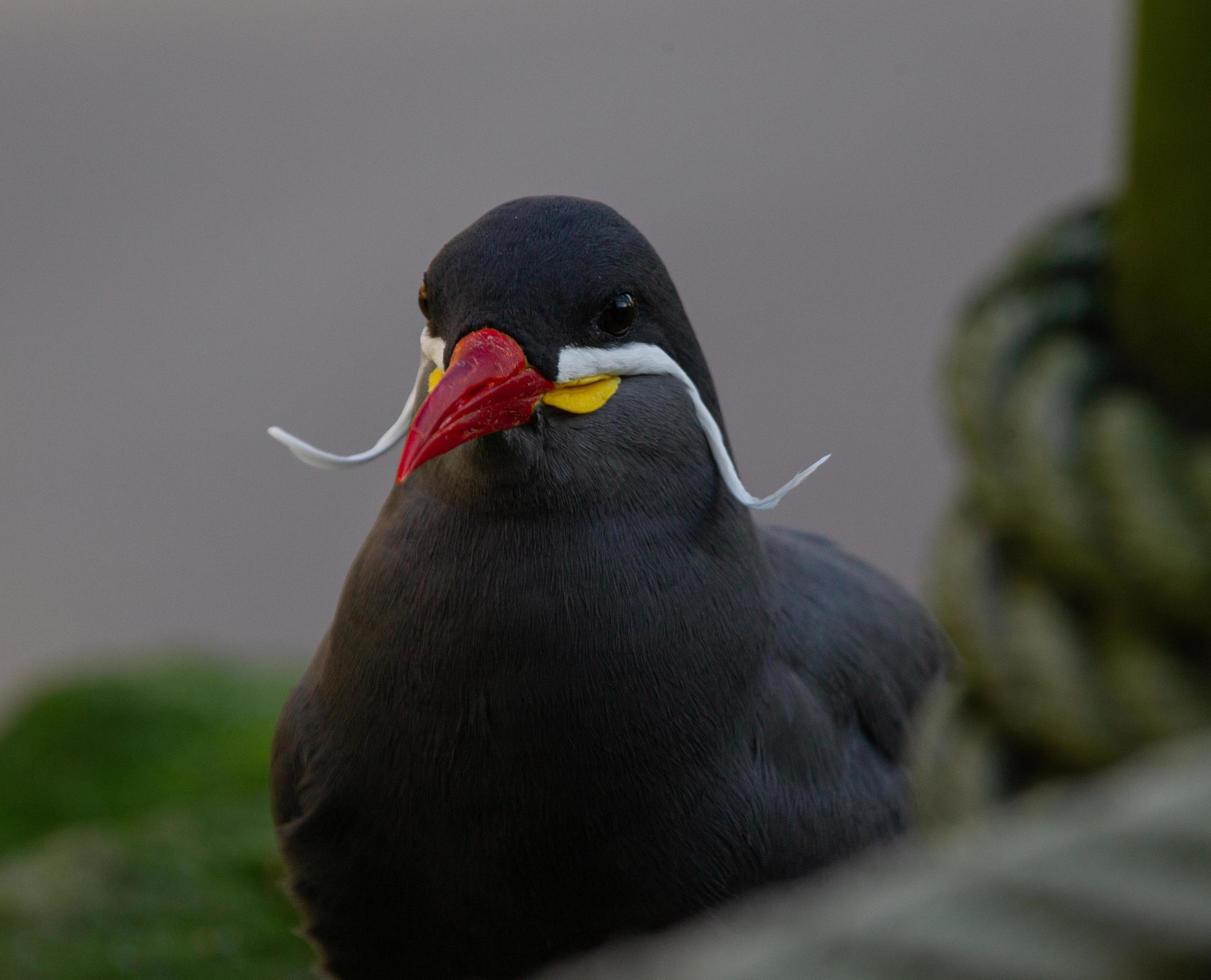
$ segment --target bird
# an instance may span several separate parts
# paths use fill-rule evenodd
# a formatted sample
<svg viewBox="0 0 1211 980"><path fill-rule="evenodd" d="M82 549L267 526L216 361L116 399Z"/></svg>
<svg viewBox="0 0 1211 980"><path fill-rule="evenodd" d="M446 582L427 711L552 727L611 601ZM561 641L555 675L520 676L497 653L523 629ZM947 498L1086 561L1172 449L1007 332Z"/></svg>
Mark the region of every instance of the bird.
<svg viewBox="0 0 1211 980"><path fill-rule="evenodd" d="M446 243L420 280L421 367L400 419L370 451L345 457L324 452L277 428L269 432L306 462L329 467L362 464L404 441L397 478L344 583L330 627L279 717L271 757L272 814L291 894L324 970L336 978L513 978L605 942L659 930L762 886L805 876L903 832L912 822L905 747L913 711L950 662L950 644L924 608L892 580L818 535L754 522L753 511L770 508L814 467L768 497L754 497L739 480L707 362L667 268L645 237L611 207L580 197L521 198L494 208Z"/></svg>

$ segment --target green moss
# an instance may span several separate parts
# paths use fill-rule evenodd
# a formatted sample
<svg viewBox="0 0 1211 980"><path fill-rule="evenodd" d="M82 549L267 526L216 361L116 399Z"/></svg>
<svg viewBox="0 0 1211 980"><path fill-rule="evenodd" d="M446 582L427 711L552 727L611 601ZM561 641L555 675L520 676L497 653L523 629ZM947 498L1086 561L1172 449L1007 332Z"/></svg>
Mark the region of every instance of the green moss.
<svg viewBox="0 0 1211 980"><path fill-rule="evenodd" d="M263 795L238 802L201 806L189 813L163 814L113 832L89 827L60 830L34 848L0 863L0 975L30 980L72 978L250 978L306 976L310 955L305 943L292 933L296 918L278 884L280 877Z"/></svg>
<svg viewBox="0 0 1211 980"><path fill-rule="evenodd" d="M275 850L267 800L268 751L274 721L297 670L267 669L180 660L124 670L54 687L14 714L0 737L0 773L6 800L0 811L0 977L49 978L284 978L307 976L311 953L293 931L297 920L279 885L282 872Z"/></svg>
<svg viewBox="0 0 1211 980"><path fill-rule="evenodd" d="M5 787L5 805L0 808L0 855L63 825L85 822L115 825L160 810L199 801L262 793L266 785L269 747L273 726L297 670L269 669L192 660L148 665L63 684L38 695L14 715L0 734L0 786Z"/></svg>

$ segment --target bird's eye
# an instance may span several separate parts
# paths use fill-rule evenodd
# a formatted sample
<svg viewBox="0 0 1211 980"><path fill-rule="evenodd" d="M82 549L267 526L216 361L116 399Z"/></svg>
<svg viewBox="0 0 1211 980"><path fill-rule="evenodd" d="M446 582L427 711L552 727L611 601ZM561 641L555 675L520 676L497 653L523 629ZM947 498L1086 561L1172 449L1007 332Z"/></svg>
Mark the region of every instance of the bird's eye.
<svg viewBox="0 0 1211 980"><path fill-rule="evenodd" d="M620 336L626 333L632 325L636 317L637 311L637 305L633 296L629 293L623 293L616 296L606 304L599 316L598 323L602 330L614 336Z"/></svg>
<svg viewBox="0 0 1211 980"><path fill-rule="evenodd" d="M427 279L422 278L417 297L418 306L422 314L426 320L430 320L430 312L429 297Z"/></svg>

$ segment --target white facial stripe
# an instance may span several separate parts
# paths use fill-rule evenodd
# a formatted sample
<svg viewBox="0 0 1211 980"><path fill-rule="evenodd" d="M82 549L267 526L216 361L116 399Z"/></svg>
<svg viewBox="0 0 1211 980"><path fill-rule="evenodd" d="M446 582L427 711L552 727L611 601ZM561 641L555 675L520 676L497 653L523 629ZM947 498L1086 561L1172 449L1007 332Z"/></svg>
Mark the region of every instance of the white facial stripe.
<svg viewBox="0 0 1211 980"><path fill-rule="evenodd" d="M674 377L684 385L692 401L697 418L709 445L724 483L736 499L752 509L764 510L774 508L784 497L831 457L826 455L796 475L774 493L761 498L752 495L743 485L725 444L719 425L703 401L695 384L680 366L661 348L652 344L631 343L615 348L596 348L568 347L561 350L558 362L557 381L566 381L597 374L631 375L662 374Z"/></svg>
<svg viewBox="0 0 1211 980"><path fill-rule="evenodd" d="M421 332L420 343L422 353L435 367L444 368L444 361L445 341L441 338L430 335L427 328Z"/></svg>
<svg viewBox="0 0 1211 980"><path fill-rule="evenodd" d="M383 455L403 439L408 429L420 385L433 366L442 367L444 360L444 341L428 334L427 328L421 334L420 343L422 354L416 378L404 407L397 420L377 441L371 448L360 453L344 456L323 451L276 426L268 428L268 435L285 446L301 461L317 468L330 469L346 468L361 465Z"/></svg>

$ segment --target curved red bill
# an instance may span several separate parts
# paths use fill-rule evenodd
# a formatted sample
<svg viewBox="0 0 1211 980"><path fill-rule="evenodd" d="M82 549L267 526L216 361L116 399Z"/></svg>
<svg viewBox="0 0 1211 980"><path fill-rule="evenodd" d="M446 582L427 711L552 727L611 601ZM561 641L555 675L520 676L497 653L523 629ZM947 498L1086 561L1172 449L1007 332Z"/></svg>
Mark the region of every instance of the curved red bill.
<svg viewBox="0 0 1211 980"><path fill-rule="evenodd" d="M421 464L475 438L520 425L528 421L542 396L556 386L527 364L523 350L512 338L492 328L484 328L464 336L453 349L448 369L416 413L406 439L396 479L399 484Z"/></svg>

